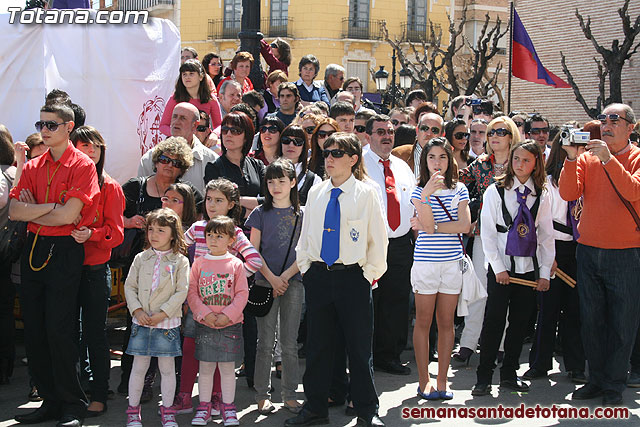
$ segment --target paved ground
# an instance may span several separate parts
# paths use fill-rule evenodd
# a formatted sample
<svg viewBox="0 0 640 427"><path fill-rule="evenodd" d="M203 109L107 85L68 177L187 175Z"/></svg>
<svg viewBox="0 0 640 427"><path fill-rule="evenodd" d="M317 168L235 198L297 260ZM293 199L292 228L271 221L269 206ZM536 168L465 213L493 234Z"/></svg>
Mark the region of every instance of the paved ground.
<svg viewBox="0 0 640 427"><path fill-rule="evenodd" d="M469 392L475 381L475 370L478 360L477 355L468 367L452 367L450 371L451 389L454 393L454 399L445 403L427 402L416 397L417 377L412 351L406 351L403 355L413 369L411 376L401 377L376 372L376 384L380 398L380 414L389 427L437 423L441 425L467 425L471 424L544 426L557 424L583 426L585 421L576 420L572 421L549 418L474 420L433 419L409 420L402 419L403 408L463 408L496 407L501 404L506 407L518 407L523 404L533 407L537 404L550 408L554 404L561 408L584 407L594 410L600 401L572 402L569 395L576 388L559 369L556 361L549 379L535 381L530 392L526 394L504 392L500 393L496 386L491 396L473 398ZM281 407L279 396L280 387L279 380L273 375L273 384L275 388L274 401L278 410L267 417L258 414L253 391L248 388L243 378L238 378L236 403L238 407L241 425L282 426L285 419L292 415ZM16 425L13 417L16 413L27 412L40 404L27 402L27 367L18 366L10 385L0 386L0 427ZM109 410L104 416L87 420L86 426L124 426L126 402L123 396L117 396L108 402ZM609 425L640 425L640 389L627 389L624 394L625 404L629 409L629 418L605 423ZM356 419L344 416L344 408L333 408L330 412L331 426L355 426ZM143 421L145 426L159 426L160 422L156 412L156 401L143 405ZM119 382L119 360L112 360L111 386L114 390ZM181 426L190 425L191 415L180 415L177 420ZM604 425L604 420L591 420L588 425ZM433 376L437 371L437 363L430 363L430 370ZM18 358L24 357L24 349L21 345L18 349ZM218 419L209 425L222 425L222 421ZM527 365L523 364L519 373L526 371ZM156 397L159 392L159 383L155 388ZM300 399L304 395L300 386ZM42 425L53 426L54 422ZM525 360L524 353L520 360Z"/></svg>

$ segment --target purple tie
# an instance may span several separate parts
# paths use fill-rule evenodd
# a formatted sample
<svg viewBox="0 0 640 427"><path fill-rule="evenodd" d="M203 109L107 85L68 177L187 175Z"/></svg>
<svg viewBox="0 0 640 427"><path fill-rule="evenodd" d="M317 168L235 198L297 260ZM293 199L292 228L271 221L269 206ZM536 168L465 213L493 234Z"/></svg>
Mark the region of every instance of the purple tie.
<svg viewBox="0 0 640 427"><path fill-rule="evenodd" d="M537 241L536 231L534 218L526 204L527 197L531 191L528 187L524 187L524 191L522 193L516 190L516 195L519 206L518 212L508 233L505 254L510 256L533 257L536 255Z"/></svg>
<svg viewBox="0 0 640 427"><path fill-rule="evenodd" d="M577 241L580 235L577 228L581 211L580 207L582 203L580 199L572 201L568 201L567 220L567 226L572 227L573 231L573 235L574 241Z"/></svg>

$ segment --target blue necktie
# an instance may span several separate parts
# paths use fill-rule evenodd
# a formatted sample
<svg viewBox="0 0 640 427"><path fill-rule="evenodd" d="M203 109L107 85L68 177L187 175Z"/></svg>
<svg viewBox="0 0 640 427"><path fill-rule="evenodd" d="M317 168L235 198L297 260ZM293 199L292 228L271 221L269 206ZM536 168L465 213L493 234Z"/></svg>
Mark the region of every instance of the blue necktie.
<svg viewBox="0 0 640 427"><path fill-rule="evenodd" d="M339 257L340 229L340 206L338 198L342 191L340 188L335 188L331 190L331 196L326 209L325 214L321 252L320 256L328 266L332 266Z"/></svg>

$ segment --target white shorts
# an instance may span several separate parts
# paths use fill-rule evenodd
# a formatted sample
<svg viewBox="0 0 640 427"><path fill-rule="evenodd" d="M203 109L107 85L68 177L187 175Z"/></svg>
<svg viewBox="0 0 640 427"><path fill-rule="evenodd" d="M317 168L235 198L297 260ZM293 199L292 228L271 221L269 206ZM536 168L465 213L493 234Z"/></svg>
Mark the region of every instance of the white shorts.
<svg viewBox="0 0 640 427"><path fill-rule="evenodd" d="M411 271L411 280L413 292L417 294L433 295L439 293L455 295L460 293L462 288L462 271L459 259L455 261L439 262L414 262Z"/></svg>

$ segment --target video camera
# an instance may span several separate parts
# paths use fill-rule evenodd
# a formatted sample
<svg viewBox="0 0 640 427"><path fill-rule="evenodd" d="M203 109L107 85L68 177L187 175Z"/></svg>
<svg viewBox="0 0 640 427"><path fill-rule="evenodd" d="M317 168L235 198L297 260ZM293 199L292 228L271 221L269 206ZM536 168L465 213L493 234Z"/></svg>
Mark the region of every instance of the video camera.
<svg viewBox="0 0 640 427"><path fill-rule="evenodd" d="M560 138L562 145L568 146L569 145L587 145L591 138L590 132L586 132L569 126L563 126L560 131Z"/></svg>

